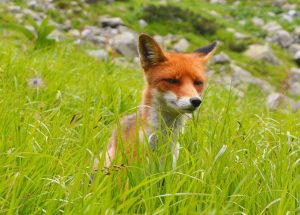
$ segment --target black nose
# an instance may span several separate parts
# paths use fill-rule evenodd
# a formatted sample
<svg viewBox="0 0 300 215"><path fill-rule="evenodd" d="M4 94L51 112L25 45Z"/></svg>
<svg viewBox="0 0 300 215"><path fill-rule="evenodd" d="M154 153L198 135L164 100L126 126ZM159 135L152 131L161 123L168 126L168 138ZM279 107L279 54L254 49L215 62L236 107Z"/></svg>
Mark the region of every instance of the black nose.
<svg viewBox="0 0 300 215"><path fill-rule="evenodd" d="M195 108L198 107L199 107L202 101L201 100L199 97L193 97L189 99L191 100L190 101L194 108L195 106Z"/></svg>

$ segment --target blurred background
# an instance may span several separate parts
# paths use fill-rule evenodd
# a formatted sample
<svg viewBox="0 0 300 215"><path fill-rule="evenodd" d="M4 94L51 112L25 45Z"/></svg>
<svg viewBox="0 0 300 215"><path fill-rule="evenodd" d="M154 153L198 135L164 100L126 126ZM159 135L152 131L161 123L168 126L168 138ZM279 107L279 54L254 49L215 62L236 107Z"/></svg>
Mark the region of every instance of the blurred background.
<svg viewBox="0 0 300 215"><path fill-rule="evenodd" d="M2 37L16 38L15 42L25 50L29 48L38 49L60 43L71 43L81 47L90 56L101 61L113 60L117 65L138 65L137 38L139 33L144 32L151 35L167 50L179 52L188 52L215 41L219 41L218 51L209 66L208 76L213 83L220 84L232 89L239 97L243 97L245 90L254 90L258 96L266 95L266 107L273 109L278 108L279 103L290 104L293 111L297 111L300 107L300 17L300 0L165 0L75 0L71 1L61 0L0 0L0 24ZM25 46L22 41L31 41L31 47Z"/></svg>

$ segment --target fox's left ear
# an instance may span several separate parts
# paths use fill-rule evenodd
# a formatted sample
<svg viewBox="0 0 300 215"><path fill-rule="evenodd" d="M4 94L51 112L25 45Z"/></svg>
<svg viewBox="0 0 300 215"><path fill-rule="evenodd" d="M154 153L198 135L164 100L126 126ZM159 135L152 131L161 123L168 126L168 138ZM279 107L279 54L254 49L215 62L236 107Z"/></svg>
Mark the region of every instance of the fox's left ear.
<svg viewBox="0 0 300 215"><path fill-rule="evenodd" d="M193 53L197 53L198 54L203 58L205 62L209 61L214 54L216 50L217 44L218 44L216 41L207 46L203 47L200 48L194 51Z"/></svg>

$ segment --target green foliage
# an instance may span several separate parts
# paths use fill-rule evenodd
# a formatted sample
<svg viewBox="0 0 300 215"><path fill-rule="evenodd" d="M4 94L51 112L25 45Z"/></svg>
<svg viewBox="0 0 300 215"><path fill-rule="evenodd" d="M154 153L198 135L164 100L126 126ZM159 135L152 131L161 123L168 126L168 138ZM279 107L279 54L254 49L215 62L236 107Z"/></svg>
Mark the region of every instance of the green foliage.
<svg viewBox="0 0 300 215"><path fill-rule="evenodd" d="M55 31L55 26L49 25L49 21L46 17L39 25L32 20L31 23L34 28L34 32L31 31L25 27L24 26L12 23L6 24L1 24L0 27L1 28L7 29L19 32L21 33L29 40L34 44L34 48L35 50L51 46L51 45L55 44L55 40L51 39L48 38L48 37L54 29Z"/></svg>
<svg viewBox="0 0 300 215"><path fill-rule="evenodd" d="M99 171L91 184L93 158L106 146L113 127L117 126L121 115L136 112L142 94L143 80L141 69L117 66L112 62L99 62L87 56L82 49L70 45L62 44L51 49L41 49L35 52L24 52L18 44L23 42L1 37L0 44L0 113L0 163L0 191L1 195L0 214L40 214L44 213L57 214L230 214L238 213L243 214L300 214L300 173L299 169L300 145L300 134L299 113L269 112L264 109L264 98L251 88L243 98L238 98L229 90L214 84L208 84L201 107L188 122L185 131L179 140L181 146L178 164L175 170L171 168L172 153L170 151L171 140L159 141L159 150L148 152L149 162L143 159L122 167L120 156L108 176ZM27 80L38 76L44 81L44 86L32 86Z"/></svg>
<svg viewBox="0 0 300 215"><path fill-rule="evenodd" d="M149 5L144 8L142 18L151 23L158 23L164 26L168 26L169 29L174 29L169 32L179 31L184 29L186 31L193 32L197 34L203 35L208 34L214 34L219 27L214 20L208 18L195 13L193 11L176 6L168 5L167 6L163 5L158 6L154 5Z"/></svg>

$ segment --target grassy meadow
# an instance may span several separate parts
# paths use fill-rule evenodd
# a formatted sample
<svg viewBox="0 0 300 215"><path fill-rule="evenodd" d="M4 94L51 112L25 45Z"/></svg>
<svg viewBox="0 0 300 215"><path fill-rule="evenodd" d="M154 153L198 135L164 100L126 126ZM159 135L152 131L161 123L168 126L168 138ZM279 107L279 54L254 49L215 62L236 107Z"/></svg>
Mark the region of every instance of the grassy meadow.
<svg viewBox="0 0 300 215"><path fill-rule="evenodd" d="M149 153L149 160L139 160L129 165L119 160L108 171L98 171L94 176L92 171L94 159L107 144L113 128L118 125L121 117L127 114L136 112L141 99L141 93L144 84L143 73L140 67L131 63L127 66L115 63L114 58L103 61L96 60L87 55L84 47L77 46L68 40L47 48L35 49L30 41L15 31L0 35L0 214L207 214L300 214L300 129L299 112L282 111L271 112L265 108L265 96L260 90L250 86L241 99L234 92L212 82L207 83L201 107L188 122L184 132L180 137L180 156L175 169L171 168L172 156L169 149L170 141L164 143L159 139L159 150ZM275 66L254 63L228 49L228 54L239 63L249 66L251 72L265 77L278 88L284 76L275 70L273 76L268 74ZM128 22L138 15L138 3L131 9L125 2L116 2L116 10L112 11L112 6L105 7L104 13L116 13ZM226 35L221 28L214 35L199 38L193 33L181 33L191 41L191 48ZM278 45L273 48L286 63L276 67L283 68L287 65L294 65L290 57L278 50ZM163 32L162 26L154 21L143 31L152 33ZM261 66L267 66L266 74L259 74ZM220 6L215 6L217 12L229 12ZM186 8L192 8L193 1L187 1ZM249 11L235 11L246 17ZM117 12L132 9L133 14ZM263 8L252 13L263 13ZM219 49L227 50L226 43ZM250 26L248 31L257 31ZM260 41L260 31L256 40ZM53 18L60 19L56 13ZM138 32L142 30L133 25ZM202 3L209 9L208 3ZM14 19L7 16L8 21Z"/></svg>
<svg viewBox="0 0 300 215"><path fill-rule="evenodd" d="M69 44L62 44L48 50L32 51L24 46L24 42L15 43L10 40L2 38L0 45L1 104L0 109L1 149L0 213L7 214L146 214L191 214L195 213L210 214L300 214L300 167L300 126L298 114L279 112L271 113L264 109L263 99L256 96L255 91L249 91L244 98L238 99L231 92L213 84L208 84L204 97L204 103L189 122L180 140L181 147L180 156L176 169L172 169L170 163L171 154L167 151L165 143L157 152L153 152L150 157L151 162L142 161L130 166L112 168L109 175L99 172L95 175L93 183L89 186L89 181L92 176L93 157L106 145L112 129L117 123L120 116L135 111L140 101L143 84L142 70L131 67L124 68L116 65L111 61L100 62L90 58L81 49ZM164 164L160 165L160 160L165 160Z"/></svg>

